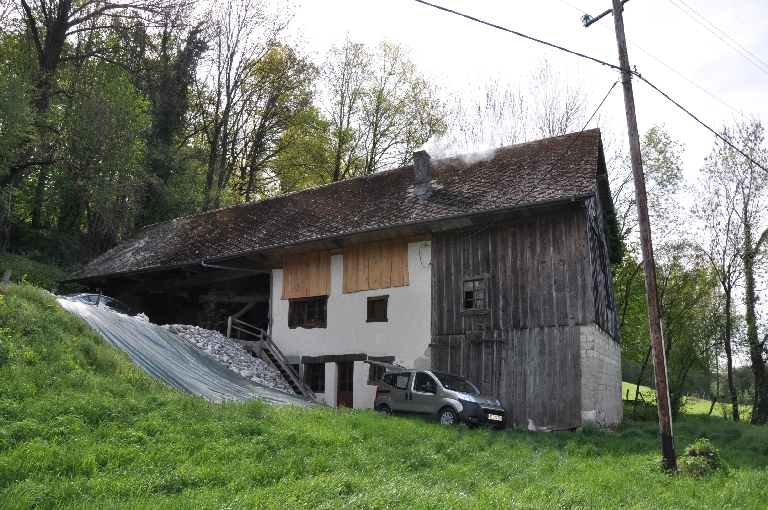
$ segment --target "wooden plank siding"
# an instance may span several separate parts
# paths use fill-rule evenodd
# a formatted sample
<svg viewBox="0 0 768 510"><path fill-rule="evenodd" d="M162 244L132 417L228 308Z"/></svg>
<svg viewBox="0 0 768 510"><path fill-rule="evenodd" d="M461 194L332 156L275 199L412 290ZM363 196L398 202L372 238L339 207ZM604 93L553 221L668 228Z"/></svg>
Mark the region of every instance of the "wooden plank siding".
<svg viewBox="0 0 768 510"><path fill-rule="evenodd" d="M319 251L284 258L283 267L283 283L281 300L319 296L329 296L331 291L330 264L331 251Z"/></svg>
<svg viewBox="0 0 768 510"><path fill-rule="evenodd" d="M588 238L590 258L592 293L595 312L595 322L615 339L620 342L620 334L615 300L613 280L608 250L603 232L604 226L602 208L599 200L594 198L586 201L588 224Z"/></svg>
<svg viewBox="0 0 768 510"><path fill-rule="evenodd" d="M346 293L410 285L408 269L408 242L404 239L396 239L349 246L343 249L343 279L342 292Z"/></svg>
<svg viewBox="0 0 768 510"><path fill-rule="evenodd" d="M583 211L536 219L525 222L491 227L475 235L459 232L434 235L432 246L432 335L462 334L473 327L474 315L462 314L462 278L488 276L488 287L490 326L491 330L505 330L594 323L592 289L583 283L591 280L589 256L586 239L587 223Z"/></svg>
<svg viewBox="0 0 768 510"><path fill-rule="evenodd" d="M581 425L581 397L580 326L595 322L594 278L588 239L588 214L582 209L571 209L558 214L494 225L479 232L455 232L433 235L432 252L432 363L434 369L450 371L466 376L485 393L499 398L509 413L508 423L516 428L541 427L568 429ZM487 313L463 312L462 278L487 277L489 308Z"/></svg>

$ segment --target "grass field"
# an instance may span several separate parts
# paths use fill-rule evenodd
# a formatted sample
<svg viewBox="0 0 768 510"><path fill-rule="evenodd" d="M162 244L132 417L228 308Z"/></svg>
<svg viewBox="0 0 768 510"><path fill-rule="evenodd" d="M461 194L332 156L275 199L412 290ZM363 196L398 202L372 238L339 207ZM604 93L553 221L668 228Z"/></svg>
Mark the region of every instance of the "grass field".
<svg viewBox="0 0 768 510"><path fill-rule="evenodd" d="M709 415L711 410L711 415L729 419L732 417L732 405L724 402L718 402L712 409L712 401L693 397L685 397L684 413L688 415ZM631 401L635 400L636 390L636 385L625 381L622 384L622 398ZM648 403L655 403L655 396L656 394L655 389L640 385L640 392L644 401ZM751 406L747 405L740 405L739 408L741 418L747 420L751 412Z"/></svg>
<svg viewBox="0 0 768 510"><path fill-rule="evenodd" d="M10 286L0 305L0 508L179 508L183 509L320 508L541 508L545 509L604 508L765 508L768 500L768 430L705 415L691 416L674 424L678 452L703 435L709 438L732 468L705 476L669 475L660 470L657 424L625 421L615 433L587 427L578 432L541 433L445 427L416 420L384 417L368 411L274 407L258 402L217 405L172 390L146 376L77 319L60 310L54 300L30 286Z"/></svg>

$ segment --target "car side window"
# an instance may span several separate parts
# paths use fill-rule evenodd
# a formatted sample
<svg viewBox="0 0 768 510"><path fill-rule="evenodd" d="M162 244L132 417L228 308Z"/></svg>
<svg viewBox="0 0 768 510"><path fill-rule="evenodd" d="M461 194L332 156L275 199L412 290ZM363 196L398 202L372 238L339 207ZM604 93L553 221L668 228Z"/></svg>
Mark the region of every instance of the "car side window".
<svg viewBox="0 0 768 510"><path fill-rule="evenodd" d="M436 386L435 382L432 377L427 374L422 372L418 372L415 376L414 383L414 391L423 393L427 393L436 394Z"/></svg>
<svg viewBox="0 0 768 510"><path fill-rule="evenodd" d="M383 382L398 389L402 389L403 390L407 389L408 382L410 377L410 373L392 373L390 374L386 374L382 379Z"/></svg>

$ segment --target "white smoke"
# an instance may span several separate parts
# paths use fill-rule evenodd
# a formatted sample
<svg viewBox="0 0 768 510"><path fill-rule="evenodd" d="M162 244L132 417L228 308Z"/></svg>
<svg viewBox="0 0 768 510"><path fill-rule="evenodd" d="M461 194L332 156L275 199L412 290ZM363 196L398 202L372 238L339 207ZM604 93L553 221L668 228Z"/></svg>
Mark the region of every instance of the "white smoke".
<svg viewBox="0 0 768 510"><path fill-rule="evenodd" d="M458 157L464 164L469 165L483 161L487 161L491 160L495 156L496 150L494 149L491 149L483 151L462 155Z"/></svg>

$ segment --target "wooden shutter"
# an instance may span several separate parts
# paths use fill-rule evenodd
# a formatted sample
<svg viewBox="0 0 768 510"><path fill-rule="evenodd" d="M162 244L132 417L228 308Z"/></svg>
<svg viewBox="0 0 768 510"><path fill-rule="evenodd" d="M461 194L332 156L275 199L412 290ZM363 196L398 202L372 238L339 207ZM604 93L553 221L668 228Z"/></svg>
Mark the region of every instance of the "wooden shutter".
<svg viewBox="0 0 768 510"><path fill-rule="evenodd" d="M285 258L283 266L283 280L282 299L294 299L330 295L330 250L293 256Z"/></svg>
<svg viewBox="0 0 768 510"><path fill-rule="evenodd" d="M352 246L343 249L343 292L346 293L410 285L408 267L408 243L403 239L396 239Z"/></svg>

